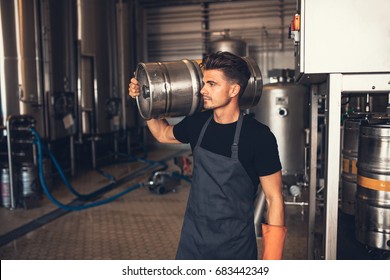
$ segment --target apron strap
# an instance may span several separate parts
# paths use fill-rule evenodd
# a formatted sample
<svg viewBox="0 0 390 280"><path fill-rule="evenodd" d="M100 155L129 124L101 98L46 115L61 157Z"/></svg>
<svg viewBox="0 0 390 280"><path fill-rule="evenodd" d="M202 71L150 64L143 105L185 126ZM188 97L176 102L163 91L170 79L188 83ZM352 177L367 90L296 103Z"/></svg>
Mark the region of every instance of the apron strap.
<svg viewBox="0 0 390 280"><path fill-rule="evenodd" d="M243 114L240 112L239 118L237 122L233 143L231 147L231 153L232 151L231 158L234 159L238 159L238 148L240 132L242 127L243 119ZM202 128L197 142L196 147L199 147L202 141L206 130L210 122L213 117L213 115L211 115Z"/></svg>
<svg viewBox="0 0 390 280"><path fill-rule="evenodd" d="M207 127L208 127L208 126L210 122L213 117L213 114L211 114L211 115L204 125L198 138L198 140L196 146L197 147L199 147L201 143Z"/></svg>
<svg viewBox="0 0 390 280"><path fill-rule="evenodd" d="M240 112L239 118L237 123L235 132L234 139L233 143L231 147L231 153L232 151L231 158L234 159L238 159L238 148L240 132L242 127L243 119L243 114Z"/></svg>

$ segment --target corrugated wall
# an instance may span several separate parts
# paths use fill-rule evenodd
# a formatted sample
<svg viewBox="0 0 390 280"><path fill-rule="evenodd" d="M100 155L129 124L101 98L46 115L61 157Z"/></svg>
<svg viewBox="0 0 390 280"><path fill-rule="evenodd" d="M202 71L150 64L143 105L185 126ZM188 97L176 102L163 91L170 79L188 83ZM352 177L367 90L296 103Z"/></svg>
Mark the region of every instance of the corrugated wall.
<svg viewBox="0 0 390 280"><path fill-rule="evenodd" d="M259 65L266 80L268 70L275 68L294 68L293 44L288 37L288 29L296 9L296 0L269 0L267 1L234 1L230 2L210 1L203 3L189 4L178 6L172 2L170 6L159 7L153 6L147 8L147 31L148 61L165 61L186 58L194 59L199 58L207 51L207 47L210 42L221 38L228 29L232 38L244 40L248 45L249 56L253 57Z"/></svg>

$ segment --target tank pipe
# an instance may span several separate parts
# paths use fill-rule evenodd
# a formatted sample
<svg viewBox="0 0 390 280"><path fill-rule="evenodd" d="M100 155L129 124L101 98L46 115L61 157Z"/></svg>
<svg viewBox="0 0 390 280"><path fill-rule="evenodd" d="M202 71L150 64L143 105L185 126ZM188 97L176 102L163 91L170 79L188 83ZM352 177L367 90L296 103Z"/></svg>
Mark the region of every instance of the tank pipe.
<svg viewBox="0 0 390 280"><path fill-rule="evenodd" d="M308 206L308 202L295 202L285 201L284 204L287 205L299 206L303 207L304 206Z"/></svg>
<svg viewBox="0 0 390 280"><path fill-rule="evenodd" d="M71 176L74 176L75 174L75 155L74 157L75 153L74 140L74 135L71 135L69 140L70 144L70 149L71 165Z"/></svg>
<svg viewBox="0 0 390 280"><path fill-rule="evenodd" d="M10 185L10 203L11 209L17 208L16 207L16 203L14 195L14 179L13 162L13 158L12 156L13 152L11 140L11 128L10 128L12 120L13 120L13 116L9 116L7 119L6 132L7 130L7 139L8 159L9 171L10 177L9 175Z"/></svg>
<svg viewBox="0 0 390 280"><path fill-rule="evenodd" d="M82 117L83 106L82 101L82 82L81 51L81 39L79 39L77 43L77 87L76 85L77 91L77 111L76 109L78 127L77 130L78 137L77 141L80 145L81 144L83 143L82 130L83 130ZM79 1L78 4L79 6Z"/></svg>
<svg viewBox="0 0 390 280"><path fill-rule="evenodd" d="M33 5L34 13L34 21L35 43L35 52L36 56L35 58L37 75L36 80L37 78L37 101L36 105L38 106L42 106L43 100L43 95L42 90L43 92L42 77L42 71L41 67L42 59L40 34L41 34L39 18L38 7L39 3L35 0Z"/></svg>
<svg viewBox="0 0 390 280"><path fill-rule="evenodd" d="M284 26L285 24L284 20L286 16L285 11L286 13L286 11L285 7L286 3L284 3L284 0L280 0L280 41L282 46L280 47L281 51L284 51L284 41L285 43L284 36L284 31L285 27Z"/></svg>
<svg viewBox="0 0 390 280"><path fill-rule="evenodd" d="M118 50L119 69L118 78L119 82L118 91L119 89L119 94L122 98L121 107L123 113L121 114L122 120L122 129L126 132L126 101L126 90L125 86L126 82L126 78L124 69L126 69L124 56L125 52L124 31L125 26L124 13L125 5L122 0L120 0L117 6L117 27L116 25L117 31L117 35L118 43L117 43L119 51Z"/></svg>

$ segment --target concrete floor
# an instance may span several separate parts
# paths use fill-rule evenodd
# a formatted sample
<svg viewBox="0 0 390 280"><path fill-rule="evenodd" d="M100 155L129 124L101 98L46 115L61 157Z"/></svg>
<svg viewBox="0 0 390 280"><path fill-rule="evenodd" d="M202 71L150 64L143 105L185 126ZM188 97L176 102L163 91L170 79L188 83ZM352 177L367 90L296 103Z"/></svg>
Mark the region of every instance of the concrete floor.
<svg viewBox="0 0 390 280"><path fill-rule="evenodd" d="M39 206L32 209L19 208L12 210L0 207L0 259L5 260L152 260L170 260L175 258L184 213L189 192L191 185L182 179L175 192L170 192L162 195L150 192L147 187L141 187L129 193L110 203L80 211L71 211L61 210L43 195L39 202ZM285 243L284 260L307 260L307 209L299 206L286 206L286 220L288 231ZM75 189L81 193L89 193L109 184L110 180L93 170L88 170L70 180ZM117 179L127 176L146 166L148 163L134 162L112 165L104 169L105 172L111 174ZM53 196L64 204L70 204L76 198L60 183L56 183L53 188ZM108 197L140 182L147 182L152 171L147 171L141 175L105 194L100 199ZM149 160L160 160L178 152L177 150L160 150L150 153ZM167 163L170 171L180 170L170 159ZM258 241L259 256L261 254L261 237ZM292 199L286 196L286 200Z"/></svg>

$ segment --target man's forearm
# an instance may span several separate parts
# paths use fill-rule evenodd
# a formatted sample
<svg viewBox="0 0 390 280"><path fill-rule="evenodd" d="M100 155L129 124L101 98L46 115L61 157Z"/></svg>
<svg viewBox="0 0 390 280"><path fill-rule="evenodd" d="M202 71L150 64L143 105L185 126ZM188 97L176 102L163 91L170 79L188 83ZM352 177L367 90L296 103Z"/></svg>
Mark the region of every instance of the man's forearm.
<svg viewBox="0 0 390 280"><path fill-rule="evenodd" d="M284 226L285 222L284 215L284 204L282 199L278 199L275 201L270 200L268 203L268 215L267 220L268 224L273 225L280 226Z"/></svg>

